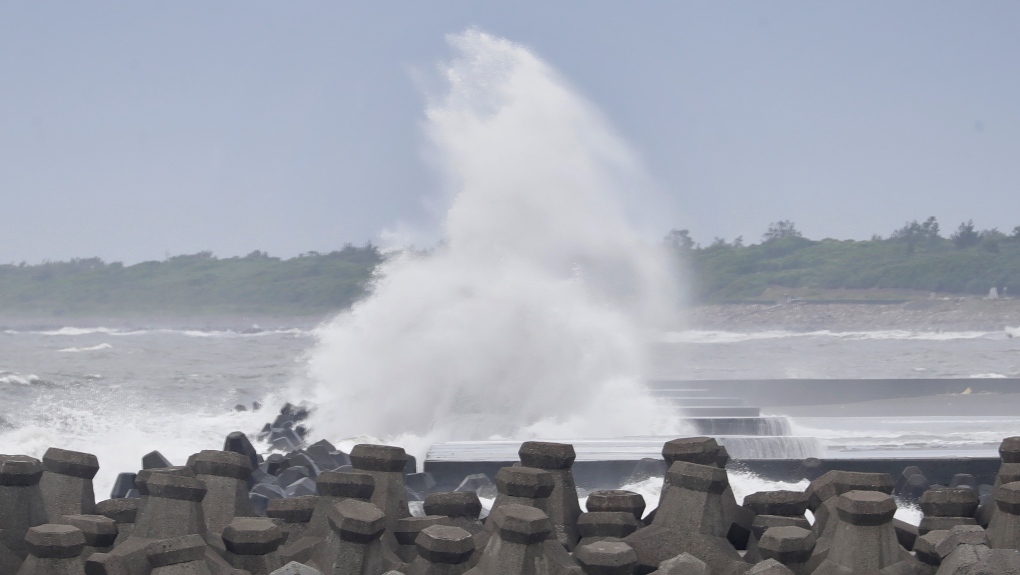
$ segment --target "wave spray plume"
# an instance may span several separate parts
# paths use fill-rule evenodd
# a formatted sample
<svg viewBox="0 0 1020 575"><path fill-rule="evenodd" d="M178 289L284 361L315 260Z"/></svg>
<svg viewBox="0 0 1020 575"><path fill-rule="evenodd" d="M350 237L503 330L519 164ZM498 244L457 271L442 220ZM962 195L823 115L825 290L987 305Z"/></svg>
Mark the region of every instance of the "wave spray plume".
<svg viewBox="0 0 1020 575"><path fill-rule="evenodd" d="M427 106L425 128L451 190L441 245L427 255L406 252L387 261L378 273L372 295L319 329L317 346L310 352L308 370L317 409L311 424L317 434L336 440L364 433L402 446L420 456L432 441L502 438L585 438L680 433L675 414L654 402L643 389L644 348L654 328L671 314L673 289L669 269L657 248L645 243L625 215L622 193L644 179L635 158L593 107L572 91L548 65L522 46L473 30L447 38L457 56L441 69L449 90Z"/></svg>

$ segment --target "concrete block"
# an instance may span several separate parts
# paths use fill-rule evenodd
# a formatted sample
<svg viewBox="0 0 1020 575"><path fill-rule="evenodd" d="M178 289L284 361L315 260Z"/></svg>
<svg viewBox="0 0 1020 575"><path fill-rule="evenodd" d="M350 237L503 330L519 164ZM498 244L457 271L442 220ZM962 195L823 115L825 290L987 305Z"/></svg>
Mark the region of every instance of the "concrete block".
<svg viewBox="0 0 1020 575"><path fill-rule="evenodd" d="M531 441L522 443L518 453L523 467L541 469L547 471L553 480L554 486L547 499L546 512L552 522L556 539L569 551L573 550L580 538L575 525L581 512L576 485L572 472L572 467L576 457L574 447L569 444Z"/></svg>
<svg viewBox="0 0 1020 575"><path fill-rule="evenodd" d="M193 534L204 534L207 530L201 503L206 493L206 486L201 480L181 474L157 471L148 476L145 483L147 494L137 516L133 535L144 538L159 539L175 538Z"/></svg>
<svg viewBox="0 0 1020 575"><path fill-rule="evenodd" d="M115 521L118 529L118 534L114 544L115 546L119 544L133 533L134 526L141 502L141 498L125 498L123 499L111 499L97 503L96 508L96 512Z"/></svg>
<svg viewBox="0 0 1020 575"><path fill-rule="evenodd" d="M976 490L955 488L927 491L920 499L920 506L925 516L940 517L973 517L980 502Z"/></svg>
<svg viewBox="0 0 1020 575"><path fill-rule="evenodd" d="M580 540L579 545L589 545L596 542L606 540L621 540L644 526L632 513L625 511L599 511L583 513L579 518L577 524Z"/></svg>
<svg viewBox="0 0 1020 575"><path fill-rule="evenodd" d="M811 561L816 542L816 537L812 531L800 527L790 526L782 526L780 527L771 527L764 532L757 543L760 555L763 560L775 560L782 564L796 575L807 575L814 569Z"/></svg>
<svg viewBox="0 0 1020 575"><path fill-rule="evenodd" d="M743 507L750 509L755 515L766 515L796 517L803 517L808 506L808 496L805 492L782 490L759 492L748 495L744 498Z"/></svg>
<svg viewBox="0 0 1020 575"><path fill-rule="evenodd" d="M321 572L314 568L304 564L293 561L283 566L278 569L273 571L270 575L323 575Z"/></svg>
<svg viewBox="0 0 1020 575"><path fill-rule="evenodd" d="M19 563L27 557L28 551L24 540L29 528L47 523L47 515L39 485L44 469L40 461L34 458L18 455L0 455L0 545L6 548L9 552L0 557L4 569L18 569L15 563Z"/></svg>
<svg viewBox="0 0 1020 575"><path fill-rule="evenodd" d="M30 554L39 559L60 559L75 558L79 556L86 543L82 530L70 525L50 524L45 524L28 529L25 539L27 549Z"/></svg>
<svg viewBox="0 0 1020 575"><path fill-rule="evenodd" d="M662 450L662 457L670 467L675 462L679 461L709 466L718 466L720 447L714 438L707 437L691 437L671 440L665 443Z"/></svg>
<svg viewBox="0 0 1020 575"><path fill-rule="evenodd" d="M252 575L266 575L280 568L283 564L277 551L284 537L282 530L271 519L247 517L235 518L224 530L222 537L226 550L223 556L232 567L245 570Z"/></svg>
<svg viewBox="0 0 1020 575"><path fill-rule="evenodd" d="M284 533L284 542L294 542L304 535L306 531L318 501L318 496L301 496L292 498L272 500L268 503L266 516L279 521L281 529Z"/></svg>
<svg viewBox="0 0 1020 575"><path fill-rule="evenodd" d="M204 450L192 456L191 466L195 471L197 479L204 483L207 492L201 502L207 530L213 533L220 533L237 517L252 517L256 515L250 500L247 479L251 474L253 468L248 455L231 451Z"/></svg>
<svg viewBox="0 0 1020 575"><path fill-rule="evenodd" d="M682 553L674 557L666 560L659 564L658 569L653 573L656 575L706 575L708 571L706 563L688 553Z"/></svg>
<svg viewBox="0 0 1020 575"><path fill-rule="evenodd" d="M625 490L600 490L590 493L586 501L586 508L588 512L614 512L618 511L631 513L638 520L642 519L646 506L643 496L637 493Z"/></svg>
<svg viewBox="0 0 1020 575"><path fill-rule="evenodd" d="M431 525L421 530L415 541L418 556L409 571L408 575L426 574L439 571L425 568L425 564L431 564L460 565L466 563L474 553L475 547L471 534L464 530L457 527L442 525Z"/></svg>
<svg viewBox="0 0 1020 575"><path fill-rule="evenodd" d="M747 571L745 575L793 575L794 572L786 566L774 559L767 559L767 560L760 562Z"/></svg>
<svg viewBox="0 0 1020 575"><path fill-rule="evenodd" d="M243 432L236 431L227 435L224 442L223 451L238 453L246 457L249 461L252 469L257 468L259 464L257 451L251 443L249 439Z"/></svg>
<svg viewBox="0 0 1020 575"><path fill-rule="evenodd" d="M92 481L99 469L99 464L95 455L50 447L44 455L42 462L45 469L39 484L49 522L57 522L65 515L91 514L95 512L95 498Z"/></svg>
<svg viewBox="0 0 1020 575"><path fill-rule="evenodd" d="M637 555L629 545L616 541L603 541L577 546L574 556L586 575L630 575L634 573L637 566Z"/></svg>
<svg viewBox="0 0 1020 575"><path fill-rule="evenodd" d="M990 547L998 549L1020 549L1020 482L1013 482L1002 485L996 490L994 497L997 509L990 522L987 531L987 535Z"/></svg>
<svg viewBox="0 0 1020 575"><path fill-rule="evenodd" d="M399 520L393 534L399 546L395 550L396 555L405 563L412 563L418 555L416 541L420 533L428 527L439 525L449 525L451 520L447 516L437 515L431 515L422 517L409 517Z"/></svg>
<svg viewBox="0 0 1020 575"><path fill-rule="evenodd" d="M118 474L113 487L109 498L114 499L127 497L129 491L136 489L135 482L136 473L129 473L123 472Z"/></svg>
<svg viewBox="0 0 1020 575"><path fill-rule="evenodd" d="M158 451L153 451L143 456L142 461L142 470L173 467L173 464Z"/></svg>
<svg viewBox="0 0 1020 575"><path fill-rule="evenodd" d="M386 517L375 504L349 499L335 503L329 516L330 534L314 551L309 564L327 575L374 575L385 571L388 563L384 558L383 548L380 539L386 527Z"/></svg>
<svg viewBox="0 0 1020 575"><path fill-rule="evenodd" d="M102 515L69 515L61 518L61 523L78 528L84 536L86 546L81 553L83 561L94 552L106 552L113 548L119 532L116 521Z"/></svg>

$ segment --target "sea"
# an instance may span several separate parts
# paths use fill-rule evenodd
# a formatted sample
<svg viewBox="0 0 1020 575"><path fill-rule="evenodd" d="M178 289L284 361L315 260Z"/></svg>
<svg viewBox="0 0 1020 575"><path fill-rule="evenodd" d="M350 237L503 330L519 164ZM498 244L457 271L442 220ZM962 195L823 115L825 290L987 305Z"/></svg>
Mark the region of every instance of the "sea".
<svg viewBox="0 0 1020 575"><path fill-rule="evenodd" d="M308 359L321 333L312 324L279 329L194 329L104 328L6 329L0 334L0 453L41 456L49 446L95 453L102 465L95 484L100 499L108 492L118 472L136 470L144 453L157 449L177 465L197 450L221 448L225 434L239 429L254 436L286 400L301 400L291 394L305 374ZM929 332L917 331L794 332L784 331L738 332L689 330L662 334L659 373L682 379L806 378L995 378L1020 376L1020 341L1002 332ZM814 437L831 448L851 448L858 451L902 449L978 449L991 454L1002 437L1020 434L1020 414L1007 416L832 418L790 417L794 433ZM745 476L737 495L764 488L791 487ZM331 441L350 444L350 438L326 437ZM656 486L631 486L651 493Z"/></svg>

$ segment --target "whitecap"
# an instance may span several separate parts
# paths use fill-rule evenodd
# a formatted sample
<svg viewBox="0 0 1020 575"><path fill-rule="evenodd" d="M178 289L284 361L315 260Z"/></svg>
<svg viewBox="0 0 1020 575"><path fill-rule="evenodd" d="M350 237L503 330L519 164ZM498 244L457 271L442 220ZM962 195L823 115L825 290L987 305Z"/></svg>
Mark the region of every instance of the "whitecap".
<svg viewBox="0 0 1020 575"><path fill-rule="evenodd" d="M113 348L112 344L106 343L102 343L97 345L88 347L75 347L60 349L56 351L60 352L75 353L104 350Z"/></svg>

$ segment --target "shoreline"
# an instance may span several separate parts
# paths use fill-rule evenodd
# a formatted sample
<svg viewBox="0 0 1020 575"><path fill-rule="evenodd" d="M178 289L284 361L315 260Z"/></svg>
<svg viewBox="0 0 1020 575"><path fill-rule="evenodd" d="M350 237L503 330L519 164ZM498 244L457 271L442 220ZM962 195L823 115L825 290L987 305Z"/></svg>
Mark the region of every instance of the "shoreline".
<svg viewBox="0 0 1020 575"><path fill-rule="evenodd" d="M684 329L732 331L761 331L778 329L805 332L827 330L840 331L900 330L917 331L1002 331L1007 327L1020 326L1020 300L1008 299L989 300L956 298L947 299L914 300L903 303L811 303L805 301L779 304L765 303L714 304L688 308Z"/></svg>

